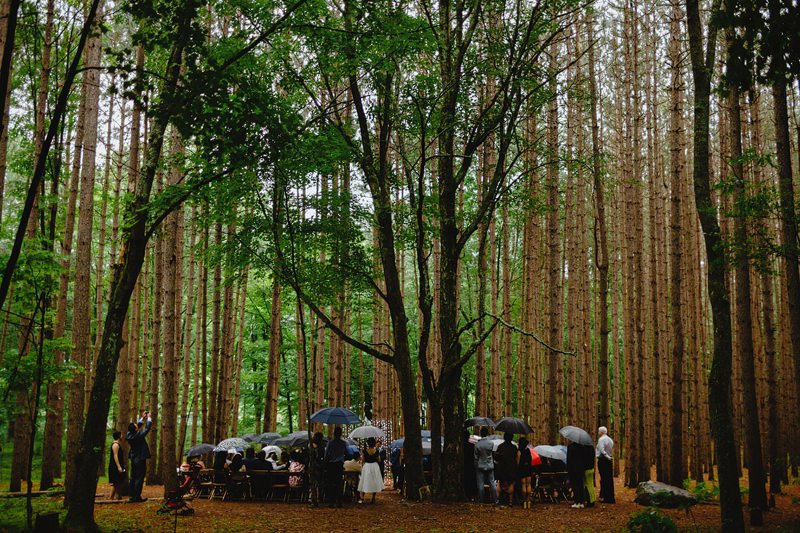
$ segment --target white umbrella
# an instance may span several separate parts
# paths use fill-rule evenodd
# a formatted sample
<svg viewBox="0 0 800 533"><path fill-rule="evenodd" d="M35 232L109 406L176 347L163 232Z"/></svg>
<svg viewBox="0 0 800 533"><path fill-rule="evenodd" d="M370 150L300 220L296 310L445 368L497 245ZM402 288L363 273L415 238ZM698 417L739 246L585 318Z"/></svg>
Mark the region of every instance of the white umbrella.
<svg viewBox="0 0 800 533"><path fill-rule="evenodd" d="M279 458L282 452L282 451L280 447L273 445L268 445L263 448L264 451L266 456L273 452L274 452Z"/></svg>
<svg viewBox="0 0 800 533"><path fill-rule="evenodd" d="M380 428L370 425L366 425L357 428L350 433L349 436L351 438L366 439L371 437L373 438L380 439L385 438L385 434Z"/></svg>

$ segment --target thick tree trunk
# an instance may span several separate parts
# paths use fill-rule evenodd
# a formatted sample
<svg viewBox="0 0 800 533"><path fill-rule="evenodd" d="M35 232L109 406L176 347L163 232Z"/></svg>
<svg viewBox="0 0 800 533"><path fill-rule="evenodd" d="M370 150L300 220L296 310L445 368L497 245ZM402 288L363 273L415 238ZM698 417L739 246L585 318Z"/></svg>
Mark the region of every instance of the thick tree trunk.
<svg viewBox="0 0 800 533"><path fill-rule="evenodd" d="M695 94L694 103L693 147L694 163L693 176L696 206L703 232L708 263L707 276L714 328L714 344L711 370L709 376L709 408L712 434L715 444L720 486L720 510L723 530L734 532L744 531L736 452L731 415L731 373L732 359L730 305L725 284L726 261L720 238L720 230L710 192L709 175L709 127L711 78L716 46L716 31L713 26L709 26L708 42L704 51L703 34L698 0L687 0L686 4L689 45Z"/></svg>

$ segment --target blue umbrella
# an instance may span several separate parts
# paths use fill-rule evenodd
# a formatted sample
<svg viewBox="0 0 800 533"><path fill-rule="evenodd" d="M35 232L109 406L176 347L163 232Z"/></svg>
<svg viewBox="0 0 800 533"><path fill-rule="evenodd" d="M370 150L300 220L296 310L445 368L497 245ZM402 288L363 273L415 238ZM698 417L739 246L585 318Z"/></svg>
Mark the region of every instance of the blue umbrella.
<svg viewBox="0 0 800 533"><path fill-rule="evenodd" d="M356 424L360 424L363 422L355 413L348 409L340 407L330 407L317 410L310 418L311 422L336 425Z"/></svg>

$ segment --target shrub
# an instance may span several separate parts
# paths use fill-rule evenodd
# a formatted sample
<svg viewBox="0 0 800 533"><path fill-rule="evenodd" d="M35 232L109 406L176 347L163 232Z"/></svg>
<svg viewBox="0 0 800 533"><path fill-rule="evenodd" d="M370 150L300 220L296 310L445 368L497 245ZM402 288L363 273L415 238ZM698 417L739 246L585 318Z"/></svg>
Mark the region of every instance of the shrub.
<svg viewBox="0 0 800 533"><path fill-rule="evenodd" d="M677 533L678 529L673 520L654 507L650 507L638 513L634 513L626 524L628 531L635 533Z"/></svg>

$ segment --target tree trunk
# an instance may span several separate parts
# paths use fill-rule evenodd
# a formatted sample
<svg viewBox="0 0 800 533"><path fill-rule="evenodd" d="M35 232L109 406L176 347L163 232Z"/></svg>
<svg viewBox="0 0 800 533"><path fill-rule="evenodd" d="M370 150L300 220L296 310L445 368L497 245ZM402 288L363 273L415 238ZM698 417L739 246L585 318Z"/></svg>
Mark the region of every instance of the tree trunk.
<svg viewBox="0 0 800 533"><path fill-rule="evenodd" d="M671 76L670 93L670 149L670 186L671 190L670 233L670 273L671 289L670 306L671 328L671 387L669 445L669 465L666 482L680 487L687 474L684 464L683 390L684 344L683 318L681 306L681 300L683 293L682 234L684 234L681 200L683 195L682 184L685 178L683 104L684 98L680 38L680 25L683 15L677 0L673 0L670 22L671 31L670 35L669 52Z"/></svg>
<svg viewBox="0 0 800 533"><path fill-rule="evenodd" d="M711 77L716 47L716 29L710 25L707 42L704 48L702 27L698 0L687 0L686 4L689 45L695 94L694 102L693 147L694 165L693 176L696 206L703 231L708 262L707 277L714 327L714 344L711 370L709 376L709 406L712 434L715 441L720 487L720 511L723 530L735 532L745 531L738 482L738 472L731 414L731 333L730 306L725 282L726 262L720 239L720 231L710 193L709 176L709 128ZM720 4L715 0L715 7Z"/></svg>
<svg viewBox="0 0 800 533"><path fill-rule="evenodd" d="M277 401L279 392L281 347L282 339L281 316L281 287L279 282L276 278L273 282L272 289L270 323L270 335L267 376L266 399L263 432L275 431L277 419Z"/></svg>
<svg viewBox="0 0 800 533"><path fill-rule="evenodd" d="M72 348L71 361L83 368L71 381L69 393L69 413L67 431L67 467L65 484L68 500L71 496L79 467L74 455L78 449L81 429L83 425L86 400L85 388L87 376L91 370L91 281L90 277L92 252L91 247L94 212L93 208L99 91L99 71L101 48L99 30L102 13L102 5L98 10L93 32L87 42L85 53L85 69L83 81L85 87L84 130L81 161L80 190L73 297Z"/></svg>
<svg viewBox="0 0 800 533"><path fill-rule="evenodd" d="M129 302L145 257L147 242L148 203L154 179L159 162L166 128L171 116L169 106L163 107L156 105L153 109L153 126L150 132L144 169L137 183L135 193L128 210L131 223L124 228L122 253L112 272L110 296L100 355L98 359L96 378L90 398L86 421L76 463L78 469L64 524L66 528L85 529L96 529L93 516L94 503L97 484L97 466L101 459L99 453L105 440L105 429L119 355L123 344L122 334ZM161 95L161 102L171 102L175 94L183 50L196 10L193 1L180 5L175 15L176 35L169 57Z"/></svg>

